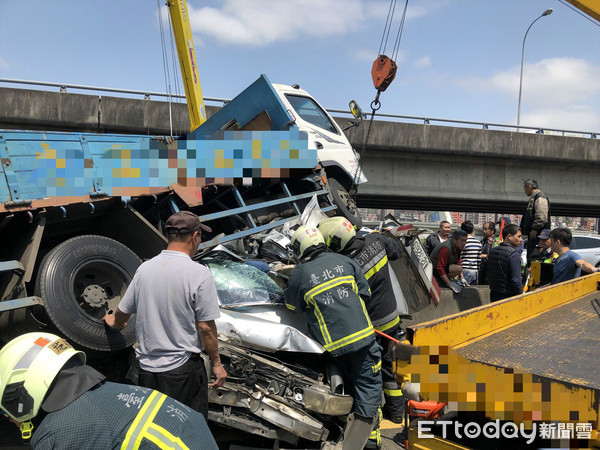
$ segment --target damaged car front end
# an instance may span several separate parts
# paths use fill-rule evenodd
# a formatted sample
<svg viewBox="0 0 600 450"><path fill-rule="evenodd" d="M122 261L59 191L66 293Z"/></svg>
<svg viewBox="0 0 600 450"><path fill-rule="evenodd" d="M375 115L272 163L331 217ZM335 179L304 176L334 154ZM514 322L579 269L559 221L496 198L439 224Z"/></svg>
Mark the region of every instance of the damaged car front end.
<svg viewBox="0 0 600 450"><path fill-rule="evenodd" d="M318 444L337 439L343 426L341 418L350 413L353 403L352 397L344 393L342 380L322 346L307 335L307 328L303 318L289 311L284 305L282 288L273 279L285 275L270 273L267 265L233 260L226 255L217 253L201 259L213 272L221 304L221 317L216 321L219 332L221 359L226 368L228 376L225 386L209 391L209 421L268 439L279 440L295 446L302 439Z"/></svg>

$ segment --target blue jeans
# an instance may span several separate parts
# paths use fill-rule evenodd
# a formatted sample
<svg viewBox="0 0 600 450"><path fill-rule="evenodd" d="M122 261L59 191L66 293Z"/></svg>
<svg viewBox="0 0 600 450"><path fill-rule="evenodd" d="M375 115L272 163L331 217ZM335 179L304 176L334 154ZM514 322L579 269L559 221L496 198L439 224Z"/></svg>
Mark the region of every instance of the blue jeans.
<svg viewBox="0 0 600 450"><path fill-rule="evenodd" d="M467 283L470 285L476 284L478 277L478 271L475 270L463 269L463 275Z"/></svg>

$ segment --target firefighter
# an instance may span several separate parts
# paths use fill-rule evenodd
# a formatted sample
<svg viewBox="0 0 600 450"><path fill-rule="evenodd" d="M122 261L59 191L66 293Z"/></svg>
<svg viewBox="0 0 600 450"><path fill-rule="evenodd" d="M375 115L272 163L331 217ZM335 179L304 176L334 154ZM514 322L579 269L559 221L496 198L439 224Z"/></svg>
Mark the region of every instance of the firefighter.
<svg viewBox="0 0 600 450"><path fill-rule="evenodd" d="M381 373L381 348L376 342L374 330L365 306L370 300L369 286L358 264L347 257L326 251L326 246L322 235L315 227L300 226L292 236L292 246L300 261L292 273L285 294L286 307L299 314L306 313L310 333L326 350L342 373L349 391L354 397L353 411L348 417L341 441L324 448L363 449L367 443L374 426L378 422L382 388ZM367 448L378 448L379 442L369 442Z"/></svg>
<svg viewBox="0 0 600 450"><path fill-rule="evenodd" d="M214 449L218 448L202 414L159 392L146 388L103 381L104 376L86 364L85 353L76 350L64 339L50 333L36 332L22 335L7 343L0 351L0 409L20 428L22 437L31 440L32 449L129 448L139 448Z"/></svg>
<svg viewBox="0 0 600 450"><path fill-rule="evenodd" d="M351 258L359 264L370 286L371 292L371 299L367 306L370 319L377 330L397 339L401 337L402 331L400 327L400 322L398 304L391 281L391 268L388 261L394 261L401 257L403 250L402 245L397 241L378 233L372 233L362 237L356 237L356 232L352 223L343 217L333 217L324 220L319 224L318 228L322 233L329 249L342 254ZM401 389L396 382L392 366L392 357L389 352L389 340L383 336L377 334L376 339L382 347L382 371L383 391L385 399L384 408L387 417L395 423L402 423L404 415L404 400Z"/></svg>

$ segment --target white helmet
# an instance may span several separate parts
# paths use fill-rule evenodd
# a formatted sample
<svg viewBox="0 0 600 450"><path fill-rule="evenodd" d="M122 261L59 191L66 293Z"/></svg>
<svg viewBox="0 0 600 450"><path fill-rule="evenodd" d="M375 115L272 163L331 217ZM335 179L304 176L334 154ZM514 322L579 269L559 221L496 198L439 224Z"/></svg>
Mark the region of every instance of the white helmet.
<svg viewBox="0 0 600 450"><path fill-rule="evenodd" d="M322 233L326 244L332 251L338 251L343 250L356 235L356 231L354 225L346 218L338 216L326 219L320 222L318 226L319 231Z"/></svg>
<svg viewBox="0 0 600 450"><path fill-rule="evenodd" d="M301 225L294 233L291 240L291 244L293 249L300 259L302 258L307 249L313 246L316 246L320 244L325 244L323 236L317 228Z"/></svg>
<svg viewBox="0 0 600 450"><path fill-rule="evenodd" d="M36 332L22 335L12 340L0 349L0 408L17 422L26 422L37 415L50 386L58 373L70 358L77 356L85 364L86 358L84 353L76 350L64 339L53 334L42 332ZM22 428L23 438L30 437L31 424L27 430Z"/></svg>

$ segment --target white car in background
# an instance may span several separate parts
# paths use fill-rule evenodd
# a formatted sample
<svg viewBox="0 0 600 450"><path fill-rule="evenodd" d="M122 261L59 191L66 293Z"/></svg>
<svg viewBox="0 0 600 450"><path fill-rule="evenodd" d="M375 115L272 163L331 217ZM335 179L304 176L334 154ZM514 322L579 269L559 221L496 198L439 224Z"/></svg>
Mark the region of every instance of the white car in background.
<svg viewBox="0 0 600 450"><path fill-rule="evenodd" d="M596 267L600 267L600 236L596 235L573 235L573 239L570 246L570 249L576 252L583 260Z"/></svg>

